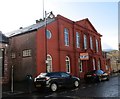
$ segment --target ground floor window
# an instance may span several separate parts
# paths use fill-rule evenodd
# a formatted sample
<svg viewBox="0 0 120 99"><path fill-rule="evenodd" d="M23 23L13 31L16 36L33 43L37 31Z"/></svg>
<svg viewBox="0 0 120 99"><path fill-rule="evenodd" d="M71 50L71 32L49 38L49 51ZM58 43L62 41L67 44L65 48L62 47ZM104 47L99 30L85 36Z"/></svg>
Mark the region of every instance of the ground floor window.
<svg viewBox="0 0 120 99"><path fill-rule="evenodd" d="M93 60L93 70L96 70L95 61L94 57Z"/></svg>
<svg viewBox="0 0 120 99"><path fill-rule="evenodd" d="M52 72L52 57L49 55L47 55L47 72Z"/></svg>
<svg viewBox="0 0 120 99"><path fill-rule="evenodd" d="M102 69L101 68L100 58L98 61L98 70Z"/></svg>
<svg viewBox="0 0 120 99"><path fill-rule="evenodd" d="M67 55L66 57L66 61L65 59L66 63L66 72L70 73L70 59Z"/></svg>

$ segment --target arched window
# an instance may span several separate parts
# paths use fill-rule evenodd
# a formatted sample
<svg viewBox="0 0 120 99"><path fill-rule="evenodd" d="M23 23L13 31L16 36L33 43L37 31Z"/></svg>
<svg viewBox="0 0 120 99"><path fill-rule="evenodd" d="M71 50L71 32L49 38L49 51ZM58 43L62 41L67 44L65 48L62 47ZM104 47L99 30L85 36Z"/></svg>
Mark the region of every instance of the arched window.
<svg viewBox="0 0 120 99"><path fill-rule="evenodd" d="M47 72L52 72L52 58L48 53L47 58Z"/></svg>
<svg viewBox="0 0 120 99"><path fill-rule="evenodd" d="M93 58L93 70L96 70L95 62L95 58Z"/></svg>
<svg viewBox="0 0 120 99"><path fill-rule="evenodd" d="M91 35L90 38L90 48L93 49L93 40Z"/></svg>
<svg viewBox="0 0 120 99"><path fill-rule="evenodd" d="M76 33L76 47L79 48L80 48L80 35L77 31Z"/></svg>
<svg viewBox="0 0 120 99"><path fill-rule="evenodd" d="M98 40L96 38L96 50L98 53L98 48L99 44L98 46Z"/></svg>
<svg viewBox="0 0 120 99"><path fill-rule="evenodd" d="M65 59L66 63L66 72L70 73L70 59L67 55L66 57L66 61Z"/></svg>
<svg viewBox="0 0 120 99"><path fill-rule="evenodd" d="M69 32L67 28L65 28L64 31L64 38L65 46L69 46Z"/></svg>
<svg viewBox="0 0 120 99"><path fill-rule="evenodd" d="M98 63L98 70L102 69L101 68L101 62L99 58Z"/></svg>
<svg viewBox="0 0 120 99"><path fill-rule="evenodd" d="M87 49L87 37L84 33L84 49Z"/></svg>

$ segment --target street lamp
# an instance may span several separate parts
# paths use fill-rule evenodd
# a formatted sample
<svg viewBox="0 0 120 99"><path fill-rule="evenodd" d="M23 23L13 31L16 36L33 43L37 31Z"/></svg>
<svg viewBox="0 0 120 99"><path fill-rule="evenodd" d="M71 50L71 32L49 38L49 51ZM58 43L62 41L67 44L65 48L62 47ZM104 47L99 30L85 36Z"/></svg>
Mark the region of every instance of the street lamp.
<svg viewBox="0 0 120 99"><path fill-rule="evenodd" d="M45 50L45 54L46 52L45 56L46 60L45 58L46 70L47 73L47 66L48 62L47 57L47 19L50 18L50 19L54 18L54 16L52 12L52 11L48 13L45 11L45 19L44 17L45 21L45 47L46 45Z"/></svg>

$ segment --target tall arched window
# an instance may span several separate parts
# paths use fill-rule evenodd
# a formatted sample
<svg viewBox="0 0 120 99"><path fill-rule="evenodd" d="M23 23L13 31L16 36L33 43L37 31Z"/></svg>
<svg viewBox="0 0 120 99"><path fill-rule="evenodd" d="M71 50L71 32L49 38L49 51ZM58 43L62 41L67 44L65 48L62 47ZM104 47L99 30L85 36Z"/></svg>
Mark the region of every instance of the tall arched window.
<svg viewBox="0 0 120 99"><path fill-rule="evenodd" d="M77 31L76 33L76 47L79 48L80 48L80 35Z"/></svg>
<svg viewBox="0 0 120 99"><path fill-rule="evenodd" d="M96 38L96 50L98 53L98 48L99 44L98 46L98 40Z"/></svg>
<svg viewBox="0 0 120 99"><path fill-rule="evenodd" d="M98 63L98 70L102 69L101 68L101 62L99 58Z"/></svg>
<svg viewBox="0 0 120 99"><path fill-rule="evenodd" d="M47 72L52 72L52 58L48 53L47 58Z"/></svg>
<svg viewBox="0 0 120 99"><path fill-rule="evenodd" d="M95 62L95 58L93 58L93 70L96 70Z"/></svg>
<svg viewBox="0 0 120 99"><path fill-rule="evenodd" d="M93 40L91 35L90 38L90 48L93 49Z"/></svg>
<svg viewBox="0 0 120 99"><path fill-rule="evenodd" d="M84 33L84 49L87 49L87 37Z"/></svg>
<svg viewBox="0 0 120 99"><path fill-rule="evenodd" d="M69 46L69 32L67 28L65 28L64 31L64 38L65 46Z"/></svg>
<svg viewBox="0 0 120 99"><path fill-rule="evenodd" d="M66 72L70 73L70 59L67 55L66 57L66 61L65 59L66 63Z"/></svg>

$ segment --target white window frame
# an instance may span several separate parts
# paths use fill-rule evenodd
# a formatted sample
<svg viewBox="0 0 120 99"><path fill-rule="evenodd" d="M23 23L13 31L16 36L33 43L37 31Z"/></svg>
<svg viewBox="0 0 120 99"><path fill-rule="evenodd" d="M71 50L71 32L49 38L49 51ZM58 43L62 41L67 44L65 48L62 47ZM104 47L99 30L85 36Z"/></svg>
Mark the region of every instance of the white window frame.
<svg viewBox="0 0 120 99"><path fill-rule="evenodd" d="M47 57L47 72L52 72L52 59L51 55L48 54Z"/></svg>
<svg viewBox="0 0 120 99"><path fill-rule="evenodd" d="M47 39L51 39L52 35L51 31L49 30L47 30L46 33Z"/></svg>
<svg viewBox="0 0 120 99"><path fill-rule="evenodd" d="M69 30L66 28L64 28L64 38L65 46L69 46Z"/></svg>
<svg viewBox="0 0 120 99"><path fill-rule="evenodd" d="M80 48L80 36L79 32L76 32L76 47L79 48Z"/></svg>
<svg viewBox="0 0 120 99"><path fill-rule="evenodd" d="M90 38L90 48L93 49L93 39L91 35Z"/></svg>
<svg viewBox="0 0 120 99"><path fill-rule="evenodd" d="M98 53L98 40L96 38L96 50Z"/></svg>
<svg viewBox="0 0 120 99"><path fill-rule="evenodd" d="M66 62L66 72L69 73L70 73L71 69L70 68L70 59L67 55L65 60Z"/></svg>
<svg viewBox="0 0 120 99"><path fill-rule="evenodd" d="M84 49L87 49L87 36L88 35L84 34Z"/></svg>
<svg viewBox="0 0 120 99"><path fill-rule="evenodd" d="M98 61L98 70L102 69L101 68L100 58Z"/></svg>
<svg viewBox="0 0 120 99"><path fill-rule="evenodd" d="M31 50L29 49L25 50L22 51L22 56L25 57L31 57Z"/></svg>
<svg viewBox="0 0 120 99"><path fill-rule="evenodd" d="M11 54L11 58L14 58L12 59L16 58L16 55L13 51Z"/></svg>
<svg viewBox="0 0 120 99"><path fill-rule="evenodd" d="M93 70L96 70L95 59L94 57L93 60Z"/></svg>

